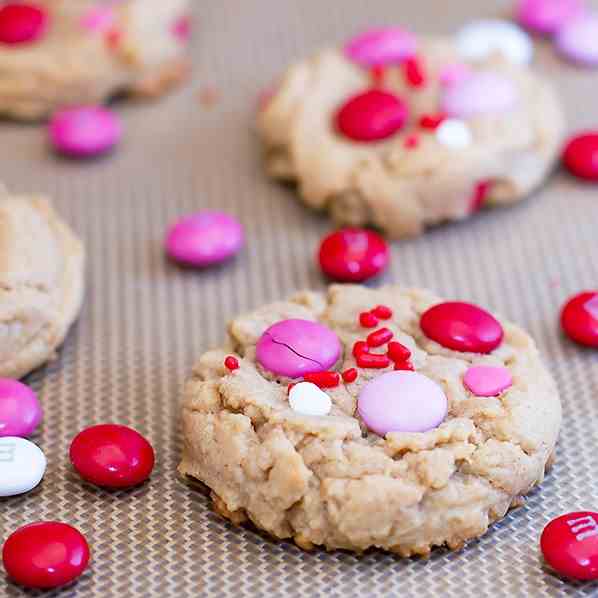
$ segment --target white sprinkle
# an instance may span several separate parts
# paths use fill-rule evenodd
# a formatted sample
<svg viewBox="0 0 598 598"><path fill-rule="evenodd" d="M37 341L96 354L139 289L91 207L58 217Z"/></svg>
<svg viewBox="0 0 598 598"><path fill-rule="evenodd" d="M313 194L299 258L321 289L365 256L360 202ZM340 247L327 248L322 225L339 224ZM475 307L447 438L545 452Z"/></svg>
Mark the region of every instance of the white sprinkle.
<svg viewBox="0 0 598 598"><path fill-rule="evenodd" d="M472 144L472 134L470 129L464 121L457 119L445 119L438 127L435 132L438 142L447 147L455 149L463 149Z"/></svg>
<svg viewBox="0 0 598 598"><path fill-rule="evenodd" d="M289 393L289 402L291 407L294 411L305 415L320 416L328 415L332 407L332 403L330 397L317 386L309 382L301 382L292 387Z"/></svg>
<svg viewBox="0 0 598 598"><path fill-rule="evenodd" d="M534 48L530 36L515 24L506 21L496 20L479 20L466 25L459 30L456 36L457 51L464 60L483 61L487 59L494 53L502 53L505 58L516 64L529 64L533 58Z"/></svg>

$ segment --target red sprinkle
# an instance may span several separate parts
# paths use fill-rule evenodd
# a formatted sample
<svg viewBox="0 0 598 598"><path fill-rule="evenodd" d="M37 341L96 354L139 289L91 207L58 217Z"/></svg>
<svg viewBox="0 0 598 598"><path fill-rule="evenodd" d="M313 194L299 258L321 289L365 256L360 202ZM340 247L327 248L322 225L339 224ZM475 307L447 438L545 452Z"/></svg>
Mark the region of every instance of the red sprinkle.
<svg viewBox="0 0 598 598"><path fill-rule="evenodd" d="M290 383L287 388L287 391L289 394L292 389L297 383Z"/></svg>
<svg viewBox="0 0 598 598"><path fill-rule="evenodd" d="M122 40L122 32L115 28L114 28L107 32L105 36L105 40L107 45L111 50L115 50L119 47Z"/></svg>
<svg viewBox="0 0 598 598"><path fill-rule="evenodd" d="M345 370L342 375L344 382L348 383L352 383L353 382L357 379L358 373L358 372L356 368L352 368Z"/></svg>
<svg viewBox="0 0 598 598"><path fill-rule="evenodd" d="M411 356L411 351L406 347L400 343L395 341L396 342L390 342L388 346L388 355L391 360L398 363L408 360Z"/></svg>
<svg viewBox="0 0 598 598"><path fill-rule="evenodd" d="M393 338L394 334L390 329L386 328L381 328L368 335L366 340L368 345L371 347L379 347L389 342Z"/></svg>
<svg viewBox="0 0 598 598"><path fill-rule="evenodd" d="M404 144L405 148L409 149L413 149L417 147L419 144L419 138L417 135L413 134L405 138Z"/></svg>
<svg viewBox="0 0 598 598"><path fill-rule="evenodd" d="M414 371L414 367L413 364L409 361L404 361L402 362L397 362L395 365L394 370L410 371Z"/></svg>
<svg viewBox="0 0 598 598"><path fill-rule="evenodd" d="M376 65L370 68L370 73L373 86L380 86L384 84L384 80L386 72L385 66L381 65Z"/></svg>
<svg viewBox="0 0 598 598"><path fill-rule="evenodd" d="M362 353L356 356L357 365L361 368L382 369L388 367L390 364L390 360L387 355L372 354L366 353Z"/></svg>
<svg viewBox="0 0 598 598"><path fill-rule="evenodd" d="M338 386L340 382L340 376L338 372L332 371L326 371L322 372L310 373L304 375L304 381L313 383L320 388L332 388Z"/></svg>
<svg viewBox="0 0 598 598"><path fill-rule="evenodd" d="M354 357L356 357L361 354L370 352L369 351L369 347L365 341L358 341L354 344L352 352Z"/></svg>
<svg viewBox="0 0 598 598"><path fill-rule="evenodd" d="M489 191L491 187L492 181L482 181L475 186L474 192L470 201L470 212L473 213L478 211L482 208L487 197Z"/></svg>
<svg viewBox="0 0 598 598"><path fill-rule="evenodd" d="M421 63L417 57L411 57L404 61L403 65L404 69L405 79L410 86L418 88L424 86L426 79Z"/></svg>
<svg viewBox="0 0 598 598"><path fill-rule="evenodd" d="M446 115L441 113L439 114L426 114L421 116L419 120L419 127L430 130L436 130L445 119L446 121Z"/></svg>
<svg viewBox="0 0 598 598"><path fill-rule="evenodd" d="M225 359L224 363L225 367L231 371L233 371L240 368L239 363L237 359L233 356L227 356Z"/></svg>
<svg viewBox="0 0 598 598"><path fill-rule="evenodd" d="M378 305L371 311L375 316L382 320L387 320L393 317L393 313L392 309L387 306L383 305Z"/></svg>
<svg viewBox="0 0 598 598"><path fill-rule="evenodd" d="M374 328L378 323L378 317L372 312L362 312L359 316L359 322L362 327L369 328Z"/></svg>

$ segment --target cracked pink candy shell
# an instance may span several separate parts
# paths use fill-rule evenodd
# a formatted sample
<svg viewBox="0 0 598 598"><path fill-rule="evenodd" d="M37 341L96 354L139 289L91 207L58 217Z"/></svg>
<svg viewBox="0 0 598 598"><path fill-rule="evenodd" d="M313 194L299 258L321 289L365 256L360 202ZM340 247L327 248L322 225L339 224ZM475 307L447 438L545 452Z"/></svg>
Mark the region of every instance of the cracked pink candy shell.
<svg viewBox="0 0 598 598"><path fill-rule="evenodd" d="M263 333L256 346L256 357L259 364L266 370L275 374L292 378L298 378L306 374L329 370L338 360L341 353L340 341L335 333L326 327L316 322L302 319L289 319L280 321L271 326Z"/></svg>
<svg viewBox="0 0 598 598"><path fill-rule="evenodd" d="M400 63L416 54L417 42L415 36L409 32L399 27L387 27L385 28L372 29L351 39L346 45L344 49L345 56L352 61L366 67Z"/></svg>

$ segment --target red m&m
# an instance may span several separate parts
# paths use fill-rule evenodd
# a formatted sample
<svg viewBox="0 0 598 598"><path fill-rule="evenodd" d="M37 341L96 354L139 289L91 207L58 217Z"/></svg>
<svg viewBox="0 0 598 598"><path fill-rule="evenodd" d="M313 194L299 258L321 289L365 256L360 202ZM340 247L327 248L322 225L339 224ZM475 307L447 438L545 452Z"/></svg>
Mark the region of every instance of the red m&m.
<svg viewBox="0 0 598 598"><path fill-rule="evenodd" d="M336 115L336 126L339 132L351 140L361 142L371 142L383 140L393 135L403 127L408 117L408 108L406 103L395 95L389 92L377 89L373 89L351 97L339 110Z"/></svg>
<svg viewBox="0 0 598 598"><path fill-rule="evenodd" d="M335 232L325 237L321 243L319 250L318 257L321 268L326 275L332 279L343 282L363 282L379 274L387 267L390 257L389 247L385 240L378 234L370 230L354 228L347 228Z"/></svg>
<svg viewBox="0 0 598 598"><path fill-rule="evenodd" d="M70 458L73 465L82 478L95 485L110 488L125 488L137 485L145 481L150 475L154 465L155 458L153 448L146 439L134 430L126 426L110 424L89 427L78 434L73 441L70 448Z"/></svg>
<svg viewBox="0 0 598 598"><path fill-rule="evenodd" d="M569 300L564 307L561 313L561 324L564 331L571 339L580 344L592 347L598 347L598 291L587 291L576 295Z"/></svg>
<svg viewBox="0 0 598 598"><path fill-rule="evenodd" d="M83 535L70 525L58 522L39 522L23 526L14 532L5 542L2 554L4 566L9 577L17 583L29 588L49 589L59 587L74 581L87 567L90 556L88 545Z"/></svg>
<svg viewBox="0 0 598 598"><path fill-rule="evenodd" d="M598 579L598 512L573 512L561 516L551 521L545 528L541 537L540 544L542 552L547 563L559 573L567 577L583 580L591 580Z"/></svg>
<svg viewBox="0 0 598 598"><path fill-rule="evenodd" d="M504 334L501 324L488 312L473 304L461 302L445 302L434 306L426 311L421 317L420 324L424 334L444 347L461 352L489 353L495 349L501 344Z"/></svg>
<svg viewBox="0 0 598 598"><path fill-rule="evenodd" d="M0 43L11 45L31 43L37 40L44 34L47 27L47 15L43 9L33 4L21 3L5 3L0 9Z"/></svg>
<svg viewBox="0 0 598 598"><path fill-rule="evenodd" d="M592 181L598 181L598 131L587 131L571 138L566 145L563 155L563 163L570 173L579 178Z"/></svg>

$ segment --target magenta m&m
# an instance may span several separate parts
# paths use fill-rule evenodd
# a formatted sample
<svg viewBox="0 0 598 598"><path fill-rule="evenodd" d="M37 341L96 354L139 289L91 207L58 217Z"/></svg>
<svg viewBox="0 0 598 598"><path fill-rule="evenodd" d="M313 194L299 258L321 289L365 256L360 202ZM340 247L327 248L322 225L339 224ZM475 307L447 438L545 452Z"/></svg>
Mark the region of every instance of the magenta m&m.
<svg viewBox="0 0 598 598"><path fill-rule="evenodd" d="M378 275L384 271L388 265L390 257L390 252L388 244L382 236L371 230L355 228L345 228L327 235L321 242L318 254L318 260L321 268L325 275L334 280L342 282L363 282Z"/></svg>
<svg viewBox="0 0 598 598"><path fill-rule="evenodd" d="M474 395L485 397L496 396L511 387L513 383L513 378L508 368L501 366L480 365L470 367L466 372L463 379L464 386Z"/></svg>
<svg viewBox="0 0 598 598"><path fill-rule="evenodd" d="M598 579L598 512L582 511L565 514L553 520L544 528L540 541L540 546L546 562L558 573L569 578L584 580L593 580Z"/></svg>
<svg viewBox="0 0 598 598"><path fill-rule="evenodd" d="M373 89L355 95L347 100L336 113L335 120L337 131L350 140L358 142L372 142L379 141L389 138L403 128L409 116L409 110L407 105L402 99L390 92L378 89Z"/></svg>
<svg viewBox="0 0 598 598"><path fill-rule="evenodd" d="M0 379L0 437L9 436L25 437L31 435L42 421L42 409L35 393L27 386L13 379Z"/></svg>
<svg viewBox="0 0 598 598"><path fill-rule="evenodd" d="M4 567L9 577L17 583L28 588L43 589L53 589L67 584L77 579L88 566L90 555L89 547L83 535L73 527L62 522L46 521L29 524L18 529L10 535L4 544L2 554Z"/></svg>
<svg viewBox="0 0 598 598"><path fill-rule="evenodd" d="M46 12L41 6L24 2L9 2L0 7L0 44L13 45L32 43L40 39L46 33L48 22L48 17Z"/></svg>
<svg viewBox="0 0 598 598"><path fill-rule="evenodd" d="M384 374L372 380L361 390L358 400L358 413L367 427L381 437L391 432L426 432L438 426L446 416L448 408L448 401L443 391L436 382L418 373L409 371L392 371Z"/></svg>
<svg viewBox="0 0 598 598"><path fill-rule="evenodd" d="M473 304L462 302L444 302L434 306L422 314L420 321L420 325L425 335L446 348L461 352L490 353L501 344L504 334L501 324L488 312Z"/></svg>
<svg viewBox="0 0 598 598"><path fill-rule="evenodd" d="M341 344L336 334L325 326L316 322L302 319L286 319L278 322L269 327L261 336L256 347L256 357L259 364L266 370L277 375L285 376L291 378L298 378L308 374L326 371L336 364L341 354Z"/></svg>
<svg viewBox="0 0 598 598"><path fill-rule="evenodd" d="M515 12L515 16L520 25L529 30L544 35L550 35L555 33L561 29L566 23L580 15L584 8L584 3L580 0L519 0L516 5Z"/></svg>
<svg viewBox="0 0 598 598"><path fill-rule="evenodd" d="M67 108L57 112L52 117L49 124L49 137L52 146L57 153L73 158L89 158L104 154L113 148L120 140L122 136L122 125L119 117L112 111L100 106L80 106L82 107Z"/></svg>
<svg viewBox="0 0 598 598"><path fill-rule="evenodd" d="M570 173L580 179L598 182L598 130L579 133L570 138L565 147L562 159L564 165Z"/></svg>
<svg viewBox="0 0 598 598"><path fill-rule="evenodd" d="M399 27L387 27L383 28L372 29L354 37L345 46L344 51L345 55L349 60L366 67L390 65L395 65L414 55L417 47L417 42L415 36L409 32Z"/></svg>
<svg viewBox="0 0 598 598"><path fill-rule="evenodd" d="M561 314L561 325L564 331L573 341L586 346L598 348L598 291L586 291L576 295L569 299L563 308Z"/></svg>
<svg viewBox="0 0 598 598"><path fill-rule="evenodd" d="M140 434L127 426L111 424L104 424L90 427L79 433L72 442L70 449L70 458L74 468L83 479L98 486L117 489L132 487L143 483L150 475L153 469L155 460L154 450L149 442Z"/></svg>
<svg viewBox="0 0 598 598"><path fill-rule="evenodd" d="M223 212L206 210L182 218L170 228L165 241L166 254L174 261L180 264L192 267L205 267L223 262L231 258L239 252L244 243L244 234L243 227L236 218Z"/></svg>

